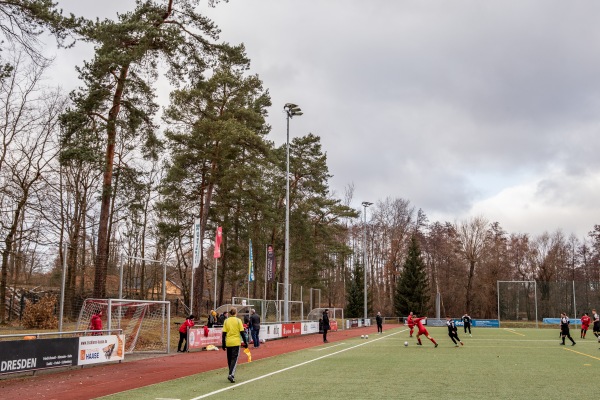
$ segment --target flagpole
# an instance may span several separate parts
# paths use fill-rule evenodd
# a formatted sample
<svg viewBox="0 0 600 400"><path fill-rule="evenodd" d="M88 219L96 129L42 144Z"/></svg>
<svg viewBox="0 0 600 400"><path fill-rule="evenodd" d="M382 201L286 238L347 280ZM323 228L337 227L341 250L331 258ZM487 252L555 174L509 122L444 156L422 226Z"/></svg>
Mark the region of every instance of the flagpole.
<svg viewBox="0 0 600 400"><path fill-rule="evenodd" d="M217 281L218 273L217 275L218 267L218 258L215 258L215 262L214 279L214 295L213 310L216 310L217 306L216 307L217 301Z"/></svg>
<svg viewBox="0 0 600 400"><path fill-rule="evenodd" d="M222 227L217 227L215 239L214 258L215 258L214 281L214 295L213 310L217 310L217 292L218 270L218 260L221 256L220 247L222 239Z"/></svg>
<svg viewBox="0 0 600 400"><path fill-rule="evenodd" d="M268 245L265 245L265 270L264 289L264 300L266 300L267 296L267 281L268 275L267 277L268 261Z"/></svg>
<svg viewBox="0 0 600 400"><path fill-rule="evenodd" d="M249 294L250 290L250 282L252 270L252 261L253 263L252 256L252 243L250 238L249 243L249 270L248 275L247 290L247 294L248 304L249 302L249 298L250 298Z"/></svg>

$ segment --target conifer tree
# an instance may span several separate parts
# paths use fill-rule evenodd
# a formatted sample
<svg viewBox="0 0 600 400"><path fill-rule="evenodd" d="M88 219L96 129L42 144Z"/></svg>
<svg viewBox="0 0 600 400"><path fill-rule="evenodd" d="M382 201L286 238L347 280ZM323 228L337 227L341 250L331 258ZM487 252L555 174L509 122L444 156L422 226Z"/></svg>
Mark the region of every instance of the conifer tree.
<svg viewBox="0 0 600 400"><path fill-rule="evenodd" d="M218 46L214 43L217 39L218 29L210 20L196 12L201 0L138 0L133 11L118 15L118 21L107 20L83 23L76 31L82 39L95 45L95 57L78 69L84 86L71 94L73 106L63 117L64 133L63 148L68 148L72 143L102 138L104 149L102 172L103 173L95 264L94 297L105 298L111 222L111 205L114 194L113 176L117 144L125 139L137 138L143 155L154 160L160 147L153 118L158 109L155 99L154 84L160 74L166 75L173 85L183 85L193 77L201 74L209 65Z"/></svg>
<svg viewBox="0 0 600 400"><path fill-rule="evenodd" d="M407 258L404 264L402 272L398 280L394 300L394 307L398 316L405 316L411 311L418 315L425 315L429 308L429 290L427 276L424 263L421 256L421 252L415 235L413 235L410 242Z"/></svg>
<svg viewBox="0 0 600 400"><path fill-rule="evenodd" d="M363 282L364 271L360 262L356 262L351 277L347 297L348 301L345 312L345 316L349 318L358 318L363 314L364 308L364 280Z"/></svg>

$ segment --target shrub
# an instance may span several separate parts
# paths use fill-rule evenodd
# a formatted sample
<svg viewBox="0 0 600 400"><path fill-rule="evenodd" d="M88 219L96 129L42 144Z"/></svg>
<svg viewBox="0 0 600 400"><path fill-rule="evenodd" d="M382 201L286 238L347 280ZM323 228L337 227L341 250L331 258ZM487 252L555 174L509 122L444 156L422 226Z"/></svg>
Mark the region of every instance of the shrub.
<svg viewBox="0 0 600 400"><path fill-rule="evenodd" d="M55 296L46 295L36 303L27 300L22 320L23 326L27 329L54 329L58 328L58 320L54 313L57 300Z"/></svg>

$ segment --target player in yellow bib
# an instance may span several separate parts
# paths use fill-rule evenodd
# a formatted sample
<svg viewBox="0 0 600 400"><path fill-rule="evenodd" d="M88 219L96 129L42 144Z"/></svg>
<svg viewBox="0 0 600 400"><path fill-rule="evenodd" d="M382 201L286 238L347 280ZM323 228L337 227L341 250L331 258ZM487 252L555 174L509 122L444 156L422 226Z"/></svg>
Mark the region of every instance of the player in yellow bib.
<svg viewBox="0 0 600 400"><path fill-rule="evenodd" d="M240 346L243 340L244 348L248 348L248 340L241 320L236 316L237 312L236 308L231 308L229 315L230 315L224 322L222 330L222 348L227 351L227 359L229 370L228 380L232 383L236 382L234 377L239 355Z"/></svg>

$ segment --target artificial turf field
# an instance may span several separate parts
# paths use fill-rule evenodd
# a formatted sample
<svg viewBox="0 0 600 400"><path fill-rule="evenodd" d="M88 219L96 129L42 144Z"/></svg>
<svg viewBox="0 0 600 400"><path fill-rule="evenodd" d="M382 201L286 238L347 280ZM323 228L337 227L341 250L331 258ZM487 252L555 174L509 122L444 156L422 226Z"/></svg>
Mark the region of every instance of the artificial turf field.
<svg viewBox="0 0 600 400"><path fill-rule="evenodd" d="M559 345L559 329L532 329L474 328L472 338L459 331L464 347L455 348L448 336L446 328L428 328L430 333L440 343L436 349L430 341L423 337L423 346L417 346L415 338L409 338L407 329L403 327L387 330L381 335L369 335L368 339L355 338L238 365L234 385L227 380L227 370L224 368L109 396L101 399L227 399L249 397L263 400L274 399L442 399L549 399L594 397L594 386L600 370L600 345L590 331L587 339L579 339L579 330L572 329L572 336L578 344L571 346L567 338L565 346Z"/></svg>

